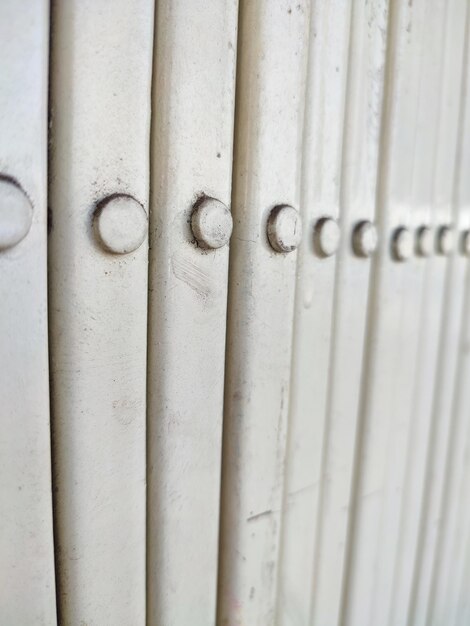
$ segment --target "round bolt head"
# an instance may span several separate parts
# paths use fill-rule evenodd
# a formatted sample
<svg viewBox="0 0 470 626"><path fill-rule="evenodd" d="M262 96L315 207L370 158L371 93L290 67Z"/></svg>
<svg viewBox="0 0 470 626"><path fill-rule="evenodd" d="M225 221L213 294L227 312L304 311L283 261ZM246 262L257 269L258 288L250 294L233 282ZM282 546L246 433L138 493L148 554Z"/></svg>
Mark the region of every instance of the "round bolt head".
<svg viewBox="0 0 470 626"><path fill-rule="evenodd" d="M191 216L191 229L200 247L208 249L218 249L228 244L232 233L233 223L231 213L225 204L216 199L208 197L204 197L197 202Z"/></svg>
<svg viewBox="0 0 470 626"><path fill-rule="evenodd" d="M428 226L421 226L418 230L416 234L416 252L419 256L424 257L428 257L432 254L434 250L435 238L434 233L432 228Z"/></svg>
<svg viewBox="0 0 470 626"><path fill-rule="evenodd" d="M336 220L329 217L318 219L314 227L314 245L317 253L324 257L328 257L334 255L338 250L340 239L340 229Z"/></svg>
<svg viewBox="0 0 470 626"><path fill-rule="evenodd" d="M453 229L449 226L443 226L439 228L437 236L437 247L439 254L444 255L450 255L454 251L455 245L455 234Z"/></svg>
<svg viewBox="0 0 470 626"><path fill-rule="evenodd" d="M267 226L267 232L269 243L276 252L286 253L294 251L300 245L302 234L302 225L300 215L296 209L288 205L281 205L273 208L269 216Z"/></svg>
<svg viewBox="0 0 470 626"><path fill-rule="evenodd" d="M394 232L392 236L392 253L394 258L399 261L405 261L410 259L413 254L414 242L412 233L407 227L398 227Z"/></svg>
<svg viewBox="0 0 470 626"><path fill-rule="evenodd" d="M377 230L374 224L367 220L365 220L358 223L353 230L353 248L356 255L365 258L370 257L376 250L378 242L378 237Z"/></svg>
<svg viewBox="0 0 470 626"><path fill-rule="evenodd" d="M465 256L470 257L470 230L467 230L462 232L461 237L461 246L460 244L461 253Z"/></svg>
<svg viewBox="0 0 470 626"><path fill-rule="evenodd" d="M140 203L131 196L123 194L114 194L104 199L99 203L95 212L93 222L96 235L102 246L108 251L115 254L126 254L134 251L139 248L146 238L148 230L148 218L146 212Z"/></svg>
<svg viewBox="0 0 470 626"><path fill-rule="evenodd" d="M20 242L28 233L31 227L33 211L31 203L26 195L14 180L0 176L0 250L5 250L14 246Z"/></svg>

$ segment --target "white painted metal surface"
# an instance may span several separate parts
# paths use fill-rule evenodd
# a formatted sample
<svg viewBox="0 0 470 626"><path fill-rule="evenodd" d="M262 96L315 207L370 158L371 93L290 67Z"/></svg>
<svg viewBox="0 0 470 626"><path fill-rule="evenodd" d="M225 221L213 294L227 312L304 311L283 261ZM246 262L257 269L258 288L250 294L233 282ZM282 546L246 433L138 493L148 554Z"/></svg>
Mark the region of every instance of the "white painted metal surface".
<svg viewBox="0 0 470 626"><path fill-rule="evenodd" d="M230 207L237 26L237 0L163 0L158 2L154 64L152 140L151 156L152 166L148 404L148 542L147 621L151 626L207 626L215 623L217 574L220 479L228 260L229 248L225 243L231 231L231 220L226 207Z"/></svg>
<svg viewBox="0 0 470 626"><path fill-rule="evenodd" d="M50 323L57 565L59 614L62 624L138 626L145 623L145 529L147 265L147 223L149 182L150 92L153 38L153 0L132 2L76 1L53 4L52 26L50 184L51 229L49 259L50 283Z"/></svg>
<svg viewBox="0 0 470 626"><path fill-rule="evenodd" d="M470 622L470 162L470 6L467 0L296 0L139 0L52 2L52 50L48 85L49 19L47 2L0 2L0 471L0 624L103 626L467 626ZM49 279L46 272L46 201L49 205ZM47 193L47 94L49 87L49 199ZM53 481L51 471L49 391L52 411ZM52 386L48 389L48 337Z"/></svg>
<svg viewBox="0 0 470 626"><path fill-rule="evenodd" d="M48 3L4 0L0 4L0 40L2 44L0 67L0 436L0 623L18 626L40 625L51 626L56 623L51 483L48 379L46 255L47 233L47 72L49 20Z"/></svg>
<svg viewBox="0 0 470 626"><path fill-rule="evenodd" d="M263 2L242 1L240 7L237 89L236 127L232 205L234 224L231 249L225 399L218 617L218 624L265 626L275 623L284 465L289 393L289 378L296 265L296 252L273 251L268 238L268 218L275 207L289 205L299 212L303 115L309 16L309 2ZM275 244L277 250L283 249L276 237Z"/></svg>

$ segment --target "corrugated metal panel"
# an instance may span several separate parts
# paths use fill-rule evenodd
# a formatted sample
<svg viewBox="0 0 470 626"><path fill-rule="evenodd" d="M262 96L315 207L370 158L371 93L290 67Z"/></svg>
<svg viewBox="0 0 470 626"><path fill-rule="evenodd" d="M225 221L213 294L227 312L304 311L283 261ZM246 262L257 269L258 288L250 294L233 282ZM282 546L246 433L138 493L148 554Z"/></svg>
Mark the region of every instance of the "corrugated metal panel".
<svg viewBox="0 0 470 626"><path fill-rule="evenodd" d="M51 169L50 192L51 224L49 264L50 286L51 358L57 558L60 620L65 624L137 625L145 623L145 459L148 220L151 55L153 42L153 0L139 0L135 3L78 1L59 2L53 4L51 91Z"/></svg>
<svg viewBox="0 0 470 626"><path fill-rule="evenodd" d="M226 208L230 206L237 27L237 1L221 2L217 0L165 0L158 2L153 93L150 288L148 432L148 624L204 626L215 623L217 576L219 507L228 263L228 245L216 249L202 247L211 242L217 245L230 234L231 220ZM193 219L195 209L201 210L212 206L212 217L196 231Z"/></svg>
<svg viewBox="0 0 470 626"><path fill-rule="evenodd" d="M0 33L3 45L0 80L0 477L0 623L55 625L57 598L60 622L68 624L287 626L467 626L470 621L470 385L470 98L470 6L466 0L242 1L166 0L150 0L53 3L50 109L49 323L58 598L54 589L47 352L46 200L47 4L4 1L0 8Z"/></svg>
<svg viewBox="0 0 470 626"><path fill-rule="evenodd" d="M21 626L33 624L52 626L56 623L51 485L48 378L46 261L47 121L48 2L36 2L4 0L0 4L0 40L2 44L0 78L0 425L0 623Z"/></svg>

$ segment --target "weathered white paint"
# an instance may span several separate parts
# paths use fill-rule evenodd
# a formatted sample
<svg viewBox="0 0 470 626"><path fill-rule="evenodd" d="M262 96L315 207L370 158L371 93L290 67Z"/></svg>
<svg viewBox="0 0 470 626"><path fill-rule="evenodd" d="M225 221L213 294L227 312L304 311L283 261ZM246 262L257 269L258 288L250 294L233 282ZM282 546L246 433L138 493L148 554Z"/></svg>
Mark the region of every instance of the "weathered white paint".
<svg viewBox="0 0 470 626"><path fill-rule="evenodd" d="M0 250L0 587L0 624L19 626L53 626L56 622L51 483L48 379L46 250L47 134L47 76L49 21L48 3L44 1L4 0L0 4L0 40L2 44L0 67L0 220L0 240L9 247ZM15 218L11 212L19 209L29 224ZM22 191L8 178L13 178Z"/></svg>
<svg viewBox="0 0 470 626"><path fill-rule="evenodd" d="M153 626L467 626L470 621L470 348L470 188L469 7L467 0L368 0L291 3L281 0L230 0L162 0L157 3L155 44L153 0L53 2L50 158L50 326L59 622L66 624ZM44 3L0 2L1 70L0 87L0 624L55 626L56 621L50 463L47 344L46 215L48 7ZM149 364L147 368L148 207L151 217ZM236 84L237 17L240 21L238 78ZM234 156L232 160L235 93L238 89ZM222 454L224 376L226 371L225 430ZM145 480L150 484L146 530ZM149 430L146 473L146 412ZM155 62L151 108L152 54Z"/></svg>
<svg viewBox="0 0 470 626"><path fill-rule="evenodd" d="M215 214L191 218L193 207L209 206L207 196L230 208L237 26L237 0L162 0L158 2L155 36L152 137L151 159L152 165L148 404L148 550L147 619L150 626L207 626L215 622L217 576L219 507L228 261L229 247L223 244L231 224L219 203ZM216 224L213 218L222 215L222 221Z"/></svg>
<svg viewBox="0 0 470 626"><path fill-rule="evenodd" d="M267 626L275 623L284 465L288 409L290 366L296 263L297 252L275 252L268 241L267 220L274 207L286 204L300 211L300 182L309 16L309 2L266 1L252 2L244 0L240 7L236 124L232 205L234 224L231 248L224 427L222 503L218 612L218 624L234 625Z"/></svg>
<svg viewBox="0 0 470 626"><path fill-rule="evenodd" d="M153 38L153 0L115 2L79 0L53 3L52 28L50 184L51 229L50 240L50 321L55 499L59 615L64 624L139 626L145 624L145 457L147 293L147 239L132 252L137 240L124 242L118 230L105 231L124 254L113 254L103 247L93 226L93 214L105 197L115 194L131 195L148 213L149 173L150 91Z"/></svg>

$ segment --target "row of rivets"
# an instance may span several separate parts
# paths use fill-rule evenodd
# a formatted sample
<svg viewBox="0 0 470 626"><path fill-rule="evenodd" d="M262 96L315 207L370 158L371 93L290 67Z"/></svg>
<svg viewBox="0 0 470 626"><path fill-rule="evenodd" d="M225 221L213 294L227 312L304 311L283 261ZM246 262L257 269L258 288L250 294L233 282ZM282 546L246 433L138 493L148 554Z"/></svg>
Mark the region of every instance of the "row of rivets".
<svg viewBox="0 0 470 626"><path fill-rule="evenodd" d="M128 194L112 194L97 204L93 219L94 233L104 249L115 254L125 254L135 251L147 237L148 223L147 213L141 204ZM15 179L0 174L0 250L8 249L21 241L28 234L32 221L32 204ZM192 232L200 247L207 249L217 249L229 243L233 225L231 213L223 203L211 197L203 196L195 203L191 216L191 226ZM420 226L414 235L410 229L400 225L392 234L391 250L394 258L399 261L407 261L414 253L423 257L430 256L436 248L440 255L450 255L456 246L456 233L452 227L444 225L438 228L436 238L432 227ZM290 205L278 205L271 210L267 223L267 236L270 244L275 251L285 254L294 250L300 245L302 234L302 220L297 210ZM336 220L330 217L322 217L314 224L313 241L315 250L319 256L327 257L336 253L340 240L340 229ZM376 226L368 220L362 220L353 228L352 247L358 257L369 258L377 248L378 236ZM462 232L460 246L462 254L470 256L470 230Z"/></svg>
<svg viewBox="0 0 470 626"><path fill-rule="evenodd" d="M392 236L392 249L394 257L398 260L405 261L411 257L415 251L418 256L424 257L428 257L436 251L440 255L448 256L456 249L457 241L457 233L451 226L443 225L438 228L436 235L431 227L427 226L422 226L417 229L415 236L409 228L400 227L395 230ZM460 252L466 256L470 256L470 231L466 230L461 233Z"/></svg>

